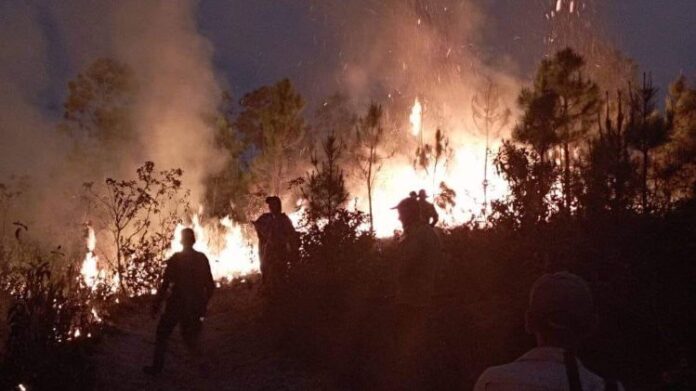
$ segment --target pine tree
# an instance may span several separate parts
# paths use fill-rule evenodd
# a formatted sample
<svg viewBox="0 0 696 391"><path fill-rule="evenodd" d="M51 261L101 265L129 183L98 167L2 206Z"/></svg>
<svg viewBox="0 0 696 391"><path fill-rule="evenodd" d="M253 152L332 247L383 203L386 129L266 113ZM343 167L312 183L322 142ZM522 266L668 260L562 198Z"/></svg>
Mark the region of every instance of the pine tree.
<svg viewBox="0 0 696 391"><path fill-rule="evenodd" d="M338 212L347 202L349 195L346 189L343 171L339 165L343 149L343 145L331 133L322 144L324 159L320 161L315 152L311 160L313 168L307 177L301 189L304 197L307 201L307 215L310 221L325 220L330 226Z"/></svg>

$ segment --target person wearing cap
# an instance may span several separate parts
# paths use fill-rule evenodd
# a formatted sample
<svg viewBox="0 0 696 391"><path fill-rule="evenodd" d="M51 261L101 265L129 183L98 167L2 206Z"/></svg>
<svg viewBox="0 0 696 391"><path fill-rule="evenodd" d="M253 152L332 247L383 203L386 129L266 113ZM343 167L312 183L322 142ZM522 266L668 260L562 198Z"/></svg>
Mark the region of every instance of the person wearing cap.
<svg viewBox="0 0 696 391"><path fill-rule="evenodd" d="M439 216L433 204L428 201L428 196L425 190L421 189L418 194L418 201L420 209L420 215L422 220L427 224L433 227L436 225L439 220Z"/></svg>
<svg viewBox="0 0 696 391"><path fill-rule="evenodd" d="M435 273L442 256L442 245L438 236L433 229L421 219L418 201L410 197L401 201L395 208L398 212L403 228L403 233L398 244L397 288L395 302L395 357L392 375L393 386L401 384L408 388L417 389L416 385L423 379L423 366L418 364L419 358L425 343L425 328L427 315L434 289ZM392 389L401 389L398 386Z"/></svg>
<svg viewBox="0 0 696 391"><path fill-rule="evenodd" d="M160 313L161 305L166 299L165 312L161 315L156 332L156 340L152 365L143 368L144 372L151 375L159 374L163 368L165 353L168 339L175 327L179 325L182 336L189 350L197 356L200 354L200 336L202 329L202 323L206 314L208 302L212 296L215 286L209 262L206 255L193 249L195 242L195 235L193 229L186 228L181 231L181 242L183 250L172 255L166 262L166 266L161 283L151 309L151 314L154 318Z"/></svg>
<svg viewBox="0 0 696 391"><path fill-rule="evenodd" d="M597 321L591 292L586 282L578 276L567 272L542 275L533 285L530 293L529 306L526 316L526 330L536 337L537 346L512 363L489 368L478 378L474 391L518 390L523 391L559 390L581 391L624 390L621 385L612 381L607 381L585 368L577 358L576 353L583 341L596 326Z"/></svg>
<svg viewBox="0 0 696 391"><path fill-rule="evenodd" d="M275 196L265 198L269 211L263 214L253 223L259 239L259 249L260 267L264 286L268 289L272 289L284 281L287 273L288 265L292 258L296 256L299 246L298 235L289 217L283 212L280 198Z"/></svg>

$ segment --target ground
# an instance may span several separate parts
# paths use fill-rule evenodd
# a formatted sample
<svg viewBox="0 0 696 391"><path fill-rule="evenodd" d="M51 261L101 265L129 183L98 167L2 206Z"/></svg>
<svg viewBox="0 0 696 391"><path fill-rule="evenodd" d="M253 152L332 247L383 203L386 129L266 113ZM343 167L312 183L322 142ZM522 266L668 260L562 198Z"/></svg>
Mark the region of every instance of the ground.
<svg viewBox="0 0 696 391"><path fill-rule="evenodd" d="M264 319L264 302L255 285L238 284L234 287L219 289L210 304L209 313L204 325L203 341L208 369L203 371L193 363L177 331L173 335L164 371L159 377L151 377L142 373L142 366L149 363L154 345L154 332L157 321L150 318L148 302L144 301L121 310L114 318L114 323L97 346L94 356L97 374L97 390L309 390L330 388L321 377L304 369L281 348Z"/></svg>

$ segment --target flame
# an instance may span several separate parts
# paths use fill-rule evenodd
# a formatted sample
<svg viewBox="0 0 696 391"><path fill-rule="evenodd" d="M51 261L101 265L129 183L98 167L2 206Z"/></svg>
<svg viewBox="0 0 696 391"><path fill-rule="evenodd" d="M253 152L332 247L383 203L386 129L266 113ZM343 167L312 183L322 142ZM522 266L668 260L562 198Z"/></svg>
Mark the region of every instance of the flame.
<svg viewBox="0 0 696 391"><path fill-rule="evenodd" d="M482 212L490 213L490 205L484 205L484 166L488 166L486 194L488 201L502 198L508 191L508 186L504 179L492 171L492 154L486 152L486 143L484 138L475 136L460 125L452 128L448 134L451 138L452 155L440 162L436 170L431 167L427 170L414 170L412 157L407 154L396 155L384 161L373 190L372 198L374 227L376 236L382 238L391 236L402 227L397 214L392 208L411 191L426 190L429 196L429 202L435 203L435 199L441 192L440 183L444 182L450 188L456 192L455 205L446 211L437 208L440 217L441 225L455 225L474 220L481 221ZM411 109L409 119L412 126L411 133L421 138L418 142L430 142L430 135L435 129L426 129L422 122L422 104L416 99ZM363 211L368 211L368 200L362 185L350 189L352 194L357 194L356 207ZM490 143L489 150L494 151L500 147L501 141L497 140ZM425 132L428 136L426 140L422 140ZM409 148L416 148L413 144Z"/></svg>
<svg viewBox="0 0 696 391"><path fill-rule="evenodd" d="M417 136L422 132L422 106L418 98L416 98L413 106L411 112L409 119L412 126L412 135Z"/></svg>
<svg viewBox="0 0 696 391"><path fill-rule="evenodd" d="M235 223L228 217L205 224L201 222L200 214L193 214L191 227L194 231L196 238L194 249L204 253L209 259L214 280L228 280L259 271L258 253L256 251L256 240L250 235L245 235L242 225ZM176 227L170 250L167 255L170 256L184 248L181 244L181 232L186 226L180 224Z"/></svg>
<svg viewBox="0 0 696 391"><path fill-rule="evenodd" d="M98 258L95 254L94 251L96 247L96 236L94 230L91 226L88 226L87 243L87 252L83 261L80 272L86 285L94 289L98 279L103 274L98 267Z"/></svg>

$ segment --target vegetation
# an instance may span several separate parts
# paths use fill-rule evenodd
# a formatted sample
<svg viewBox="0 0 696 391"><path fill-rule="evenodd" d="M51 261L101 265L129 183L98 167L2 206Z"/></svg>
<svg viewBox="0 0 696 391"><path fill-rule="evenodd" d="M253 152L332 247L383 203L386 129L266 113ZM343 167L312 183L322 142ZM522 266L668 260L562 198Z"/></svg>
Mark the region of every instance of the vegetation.
<svg viewBox="0 0 696 391"><path fill-rule="evenodd" d="M492 201L486 224L468 223L440 230L447 258L439 271L436 296L429 314L428 347L423 363L433 388L470 388L484 367L513 359L533 344L522 325L529 286L541 273L568 269L588 279L594 291L602 325L580 356L601 374L622 379L633 389L656 389L663 371L671 369L687 347L695 345L692 326L696 321L693 255L696 251L696 89L682 76L668 90L664 112L660 108L657 91L646 74L638 88L633 82L614 92L588 78L584 58L567 48L542 61L531 85L519 92L519 113L511 137L494 153L487 142L485 155L494 154L493 165L510 188L507 197ZM287 79L244 95L235 116L228 96L210 122L218 131L217 145L228 154L228 166L207 178L205 199L211 214L230 215L238 222L247 221L267 194L299 197L304 211L300 256L292 261L284 291L264 309L273 334L291 354L318 371L324 371L342 388L367 388L378 381L386 364L394 325L393 300L399 238L377 239L374 235L372 195L384 162L391 156L385 134L387 112L380 103L370 103L364 116L354 115L346 97L339 94L328 99L310 125L303 116L305 101ZM89 377L74 375L90 373L85 339L74 335L98 335L101 315L116 299L109 290L87 288L77 274L75 259L64 270L44 261L40 249L19 251L17 243L27 227L4 222L9 205L20 201L22 193L5 184L0 187L1 238L0 263L4 291L12 297L7 352L2 371L11 386L29 379L34 385L59 384L69 388L89 388ZM104 186L86 184L83 200L91 222L110 234L112 241L100 252L118 276L120 298L150 293L159 277L175 226L188 216L188 198L179 169L157 171L151 161L139 168L135 179L108 179ZM71 84L64 125L85 139L127 137L130 69L115 62L101 59ZM413 168L432 176L437 205L447 212L457 198L451 187L434 179L453 153L447 135L438 129L432 145L421 142L416 151ZM491 84L472 101L475 120L486 137L493 137L511 114L499 105ZM368 213L352 209L346 183L354 172L367 189ZM38 356L47 357L47 367L29 362ZM51 365L62 360L69 366Z"/></svg>

